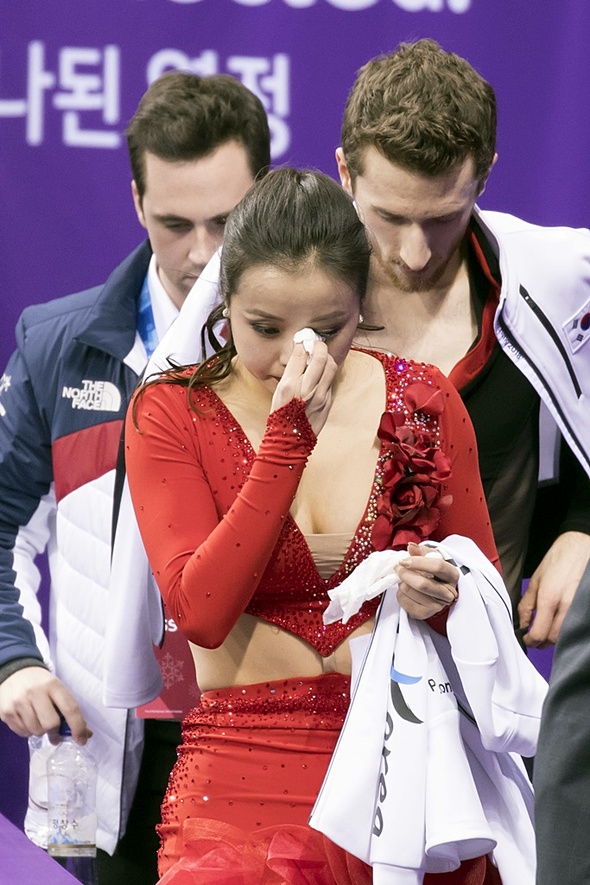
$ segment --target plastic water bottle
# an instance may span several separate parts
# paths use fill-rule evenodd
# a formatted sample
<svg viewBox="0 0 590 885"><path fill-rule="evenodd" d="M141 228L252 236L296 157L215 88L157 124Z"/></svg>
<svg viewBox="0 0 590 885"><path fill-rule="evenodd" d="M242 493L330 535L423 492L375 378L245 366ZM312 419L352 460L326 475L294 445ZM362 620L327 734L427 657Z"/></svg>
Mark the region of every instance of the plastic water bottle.
<svg viewBox="0 0 590 885"><path fill-rule="evenodd" d="M25 831L29 839L35 844L42 848L47 849L49 829L48 824L48 796L46 763L48 758L55 750L55 746L50 743L48 737L45 735L41 737L32 736L28 738L30 760L29 773L28 809L25 821Z"/></svg>
<svg viewBox="0 0 590 885"><path fill-rule="evenodd" d="M46 764L48 792L48 853L85 885L97 885L96 865L96 788L97 770L96 763L89 750L74 742L68 725L63 721L60 730L61 742L48 757Z"/></svg>

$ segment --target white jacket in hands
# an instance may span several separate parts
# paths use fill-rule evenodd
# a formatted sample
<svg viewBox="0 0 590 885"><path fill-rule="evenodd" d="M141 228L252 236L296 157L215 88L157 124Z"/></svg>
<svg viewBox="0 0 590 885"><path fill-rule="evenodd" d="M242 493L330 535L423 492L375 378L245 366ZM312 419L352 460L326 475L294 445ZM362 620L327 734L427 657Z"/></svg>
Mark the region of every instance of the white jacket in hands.
<svg viewBox="0 0 590 885"><path fill-rule="evenodd" d="M499 575L471 540L453 535L442 544L431 544L460 568L459 597L448 613L447 639L432 632L426 623L408 618L396 601L397 577L391 570L402 554L390 550L372 554L331 595L333 601L325 616L331 620L349 617L367 599L386 589L372 636L356 645L365 652L355 669L350 710L309 823L351 853L373 866L374 881L380 885L418 885L426 872L440 873L456 869L462 860L491 853L505 885L534 885L535 851L532 820L533 794L520 755L534 755L546 683L519 647L514 635L509 598Z"/></svg>

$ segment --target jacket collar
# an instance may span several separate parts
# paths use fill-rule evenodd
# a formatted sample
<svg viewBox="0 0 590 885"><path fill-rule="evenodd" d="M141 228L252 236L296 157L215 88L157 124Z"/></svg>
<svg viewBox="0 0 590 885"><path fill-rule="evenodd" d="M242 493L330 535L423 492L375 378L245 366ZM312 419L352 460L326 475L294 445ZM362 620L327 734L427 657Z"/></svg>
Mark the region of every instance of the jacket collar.
<svg viewBox="0 0 590 885"><path fill-rule="evenodd" d="M487 266L489 273L496 282L501 286L501 277L499 263L499 244L482 217L481 212L476 205L470 221L470 228L480 248L483 257Z"/></svg>
<svg viewBox="0 0 590 885"><path fill-rule="evenodd" d="M130 254L111 274L102 288L98 288L96 300L88 315L88 321L76 338L81 342L101 350L122 361L134 347L137 325L137 305L152 253L149 241L145 241Z"/></svg>

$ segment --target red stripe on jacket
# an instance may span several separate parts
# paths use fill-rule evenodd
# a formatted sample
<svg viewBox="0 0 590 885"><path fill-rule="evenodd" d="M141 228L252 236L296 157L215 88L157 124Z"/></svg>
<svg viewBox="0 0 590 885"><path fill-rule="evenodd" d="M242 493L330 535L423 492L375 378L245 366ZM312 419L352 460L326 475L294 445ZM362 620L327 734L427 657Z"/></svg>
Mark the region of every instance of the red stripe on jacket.
<svg viewBox="0 0 590 885"><path fill-rule="evenodd" d="M119 443L123 423L121 419L117 419L80 430L55 440L52 446L52 455L56 497L58 503L70 493L102 476L116 467Z"/></svg>

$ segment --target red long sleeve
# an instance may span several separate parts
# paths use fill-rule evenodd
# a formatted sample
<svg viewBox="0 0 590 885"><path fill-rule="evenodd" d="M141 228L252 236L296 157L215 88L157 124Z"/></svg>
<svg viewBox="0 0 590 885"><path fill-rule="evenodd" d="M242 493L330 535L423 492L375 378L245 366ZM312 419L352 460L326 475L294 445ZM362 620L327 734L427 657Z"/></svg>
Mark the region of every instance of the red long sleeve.
<svg viewBox="0 0 590 885"><path fill-rule="evenodd" d="M453 499L450 508L442 517L433 538L440 541L452 534L458 534L471 538L499 571L500 562L494 538L479 471L477 447L474 429L463 402L452 384L442 374L440 380L441 388L446 395L446 407L440 419L441 447L451 458L451 476L444 490L444 494L451 494ZM445 609L427 620L430 627L442 635L446 635L446 625L449 609Z"/></svg>
<svg viewBox="0 0 590 885"><path fill-rule="evenodd" d="M267 429L248 476L239 478L239 465L228 463L224 468L224 448L216 446L215 471L207 469L208 455L200 446L208 443L195 422L212 422L210 414L196 415L188 406L186 388L164 384L149 385L137 398L136 414L139 432L128 415L126 431L126 463L132 497L146 551L162 596L184 634L198 645L213 648L221 644L249 602L266 567L295 494L302 472L316 439L306 417L304 402L295 399L269 416ZM218 512L213 482L227 482L231 495L243 479L243 485L226 513ZM221 436L228 430L220 426L211 433Z"/></svg>
<svg viewBox="0 0 590 885"><path fill-rule="evenodd" d="M451 459L451 475L443 493L452 495L453 501L447 512L443 515L434 535L435 540L441 540L452 534L459 534L471 538L499 570L499 560L479 471L477 444L471 421L459 395L448 380L440 376L441 388L446 395L446 407L440 418L441 448Z"/></svg>

